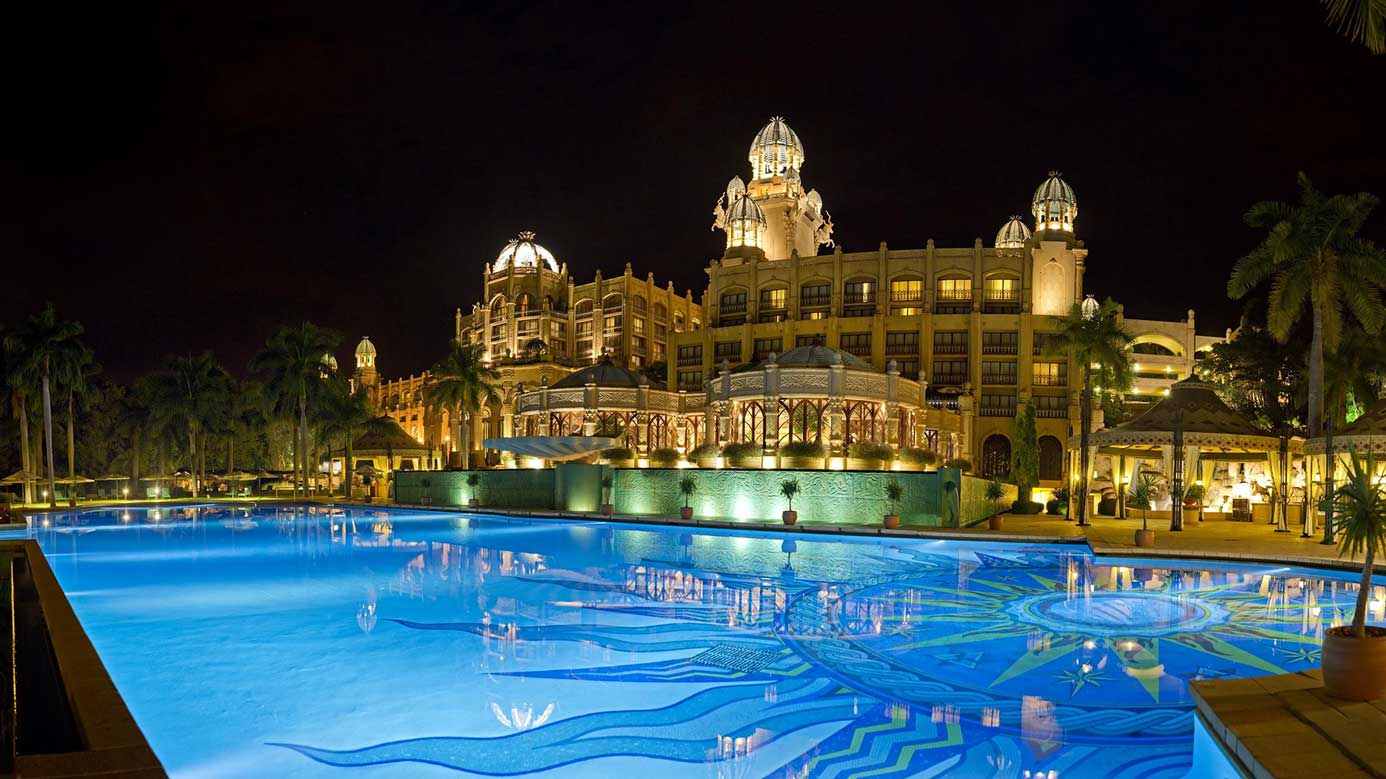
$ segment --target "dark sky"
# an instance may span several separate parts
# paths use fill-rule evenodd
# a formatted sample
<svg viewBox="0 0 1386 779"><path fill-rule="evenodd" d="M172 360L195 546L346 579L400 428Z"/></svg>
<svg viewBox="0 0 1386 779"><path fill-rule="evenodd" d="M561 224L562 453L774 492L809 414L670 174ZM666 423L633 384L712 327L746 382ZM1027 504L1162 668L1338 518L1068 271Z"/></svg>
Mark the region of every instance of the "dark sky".
<svg viewBox="0 0 1386 779"><path fill-rule="evenodd" d="M698 291L723 239L708 229L712 204L731 175L746 175L748 142L770 115L785 115L806 145L805 182L822 192L845 250L987 241L1011 213L1027 213L1030 195L1049 169L1061 169L1080 200L1079 235L1090 248L1088 290L1124 301L1130 316L1170 318L1197 307L1201 332L1221 333L1239 310L1225 299L1226 270L1256 239L1239 219L1256 199L1292 197L1295 171L1305 168L1324 190L1386 191L1386 62L1327 28L1315 0L1136 3L925 3L858 13L852 3L639 4L513 3L489 10L474 3L190 3L169 7L40 3L7 19L4 162L4 321L52 299L65 317L82 319L108 373L122 379L154 366L165 353L211 349L237 371L276 325L306 318L344 333L343 359L362 333L373 336L386 375L418 372L444 350L454 309L478 299L481 268L515 232L528 228L584 281L597 269L619 274L625 262ZM1386 214L1378 213L1367 234L1386 241Z"/></svg>

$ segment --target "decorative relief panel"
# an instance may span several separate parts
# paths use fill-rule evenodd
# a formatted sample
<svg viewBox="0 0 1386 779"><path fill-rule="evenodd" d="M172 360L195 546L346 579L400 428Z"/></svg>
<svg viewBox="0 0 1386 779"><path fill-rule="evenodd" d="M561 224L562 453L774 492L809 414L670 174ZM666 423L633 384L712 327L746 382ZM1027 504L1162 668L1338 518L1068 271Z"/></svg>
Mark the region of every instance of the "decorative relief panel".
<svg viewBox="0 0 1386 779"><path fill-rule="evenodd" d="M634 408L637 403L637 390L629 389L598 389L599 405L604 408L616 407L627 408Z"/></svg>
<svg viewBox="0 0 1386 779"><path fill-rule="evenodd" d="M857 372L847 372L845 376L844 391L846 395L858 397L877 398L884 398L887 393L887 377Z"/></svg>
<svg viewBox="0 0 1386 779"><path fill-rule="evenodd" d="M584 390L580 388L576 389L549 390L549 408L566 407L574 407L579 408L584 405Z"/></svg>
<svg viewBox="0 0 1386 779"><path fill-rule="evenodd" d="M782 371L780 379L780 388L781 394L805 393L826 394L829 386L829 377L826 370L809 370L805 371Z"/></svg>

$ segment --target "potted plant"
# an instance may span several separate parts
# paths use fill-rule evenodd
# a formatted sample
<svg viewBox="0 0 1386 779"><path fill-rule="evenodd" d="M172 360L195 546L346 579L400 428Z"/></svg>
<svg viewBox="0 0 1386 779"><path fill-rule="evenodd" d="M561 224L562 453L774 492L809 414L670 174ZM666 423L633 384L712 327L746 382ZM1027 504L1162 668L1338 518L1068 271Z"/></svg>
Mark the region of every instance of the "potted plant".
<svg viewBox="0 0 1386 779"><path fill-rule="evenodd" d="M716 444L706 443L693 449L688 455L689 461L696 464L699 468L707 468L709 469L718 467L718 460L721 456L720 448Z"/></svg>
<svg viewBox="0 0 1386 779"><path fill-rule="evenodd" d="M364 502L371 503L373 499L373 494L372 485L373 477L371 472L369 470L362 472L362 482L364 490Z"/></svg>
<svg viewBox="0 0 1386 779"><path fill-rule="evenodd" d="M663 447L650 451L649 458L650 465L655 467L670 468L677 467L678 463L681 458L681 453L675 448Z"/></svg>
<svg viewBox="0 0 1386 779"><path fill-rule="evenodd" d="M786 444L778 449L780 468L807 469L823 469L825 459L825 450L820 442L797 441Z"/></svg>
<svg viewBox="0 0 1386 779"><path fill-rule="evenodd" d="M425 478L421 480L422 491L421 489L420 501L421 505L431 505L432 498L428 493L431 486L431 479Z"/></svg>
<svg viewBox="0 0 1386 779"><path fill-rule="evenodd" d="M998 502L1004 497L1004 490L999 480L993 478L987 485L984 496L992 509L988 519L988 525L991 530L1003 530L1003 517L999 512Z"/></svg>
<svg viewBox="0 0 1386 779"><path fill-rule="evenodd" d="M1070 494L1068 487L1059 487L1054 490L1050 499L1046 503L1046 514L1057 516L1066 516Z"/></svg>
<svg viewBox="0 0 1386 779"><path fill-rule="evenodd" d="M618 447L604 450L603 456L607 463L614 467L633 467L635 463L635 455L632 449L624 447Z"/></svg>
<svg viewBox="0 0 1386 779"><path fill-rule="evenodd" d="M760 444L754 443L737 443L723 447L722 454L725 462L732 467L750 469L762 467L762 448Z"/></svg>
<svg viewBox="0 0 1386 779"><path fill-rule="evenodd" d="M1153 547L1155 539L1154 531L1148 529L1147 512L1151 507L1158 483L1161 478L1158 474L1151 472L1143 472L1135 485L1129 488L1127 495L1127 503L1132 507L1142 511L1142 529L1135 531L1135 543L1137 547Z"/></svg>
<svg viewBox="0 0 1386 779"><path fill-rule="evenodd" d="M1372 578L1376 554L1386 555L1386 486L1380 480L1376 457L1372 452L1360 457L1354 448L1350 456L1345 482L1337 488L1332 506L1340 537L1340 555L1363 556L1363 568L1351 624L1329 628L1325 633L1322 655L1323 679L1326 692L1336 697L1358 701L1386 698L1386 628L1366 625L1366 613L1372 590Z"/></svg>
<svg viewBox="0 0 1386 779"><path fill-rule="evenodd" d="M481 481L481 475L477 472L473 471L468 474L465 481L469 488L469 496L468 506L471 508L477 508L480 504L477 495L477 488Z"/></svg>
<svg viewBox="0 0 1386 779"><path fill-rule="evenodd" d="M898 481L892 479L885 484L885 496L890 505L890 513L886 514L883 519L884 526L889 529L897 528L901 522L898 512L898 505L903 496L904 490L902 486Z"/></svg>
<svg viewBox="0 0 1386 779"><path fill-rule="evenodd" d="M950 458L944 461L943 468L956 469L964 473L970 472L972 467L970 460L966 458Z"/></svg>
<svg viewBox="0 0 1386 779"><path fill-rule="evenodd" d="M696 481L692 475L685 475L680 479L678 484L679 490L683 497L684 503L679 514L683 520L690 520L694 514L690 504L691 496L697 491L697 485Z"/></svg>
<svg viewBox="0 0 1386 779"><path fill-rule="evenodd" d="M907 471L924 471L938 462L938 456L936 452L928 449L912 447L907 447L900 450L895 460L897 469Z"/></svg>
<svg viewBox="0 0 1386 779"><path fill-rule="evenodd" d="M893 457L893 451L888 445L870 442L859 442L849 445L846 467L851 470L882 470Z"/></svg>
<svg viewBox="0 0 1386 779"><path fill-rule="evenodd" d="M1183 508L1188 509L1201 509L1205 490L1202 484L1196 483L1186 487L1183 497Z"/></svg>
<svg viewBox="0 0 1386 779"><path fill-rule="evenodd" d="M780 487L781 494L786 498L788 507L782 514L782 520L785 525L795 525L797 521L797 513L792 508L792 502L794 498L800 491L800 486L797 479L789 479L781 482Z"/></svg>
<svg viewBox="0 0 1386 779"><path fill-rule="evenodd" d="M603 475L600 483L602 489L603 501L600 506L600 513L604 515L611 515L614 510L613 504L611 502L611 495L614 483L612 475L608 472Z"/></svg>

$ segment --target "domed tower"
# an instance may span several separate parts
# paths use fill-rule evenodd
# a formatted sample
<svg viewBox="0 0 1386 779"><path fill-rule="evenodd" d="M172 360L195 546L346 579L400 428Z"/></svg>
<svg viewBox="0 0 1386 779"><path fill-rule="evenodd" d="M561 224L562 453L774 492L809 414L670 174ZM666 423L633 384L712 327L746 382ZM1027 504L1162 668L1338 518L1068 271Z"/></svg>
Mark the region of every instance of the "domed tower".
<svg viewBox="0 0 1386 779"><path fill-rule="evenodd" d="M329 352L322 354L319 363L320 378L326 379L336 374L339 368L338 362L334 355Z"/></svg>
<svg viewBox="0 0 1386 779"><path fill-rule="evenodd" d="M1051 171L1046 179L1036 190L1032 199L1032 213L1035 219L1035 233L1043 240L1072 240L1074 236L1074 225L1078 211L1073 190L1058 171Z"/></svg>
<svg viewBox="0 0 1386 779"><path fill-rule="evenodd" d="M767 221L760 207L748 196L739 177L735 177L729 183L725 197L730 206L726 209L721 226L727 237L727 251L729 255L740 249L756 249L763 253Z"/></svg>
<svg viewBox="0 0 1386 779"><path fill-rule="evenodd" d="M739 208L742 217L751 218L749 205L755 205L764 225L758 246L769 260L785 260L795 252L802 256L814 256L821 245L831 246L833 225L817 190L805 190L800 174L804 159L804 148L798 136L781 117L774 117L755 135L747 155L751 166L751 180L748 185L738 177L733 178L715 209L714 229L727 229L731 226L730 211ZM734 238L728 233L728 252L738 246L748 246L745 235ZM742 198L751 201L747 206L738 206Z"/></svg>
<svg viewBox="0 0 1386 779"><path fill-rule="evenodd" d="M505 244L492 262L486 265L483 276L486 293L475 319L483 334L489 360L519 356L530 343L543 341L547 351L551 316L566 322L569 279L567 264L560 263L549 249L537 242L534 231L524 230Z"/></svg>
<svg viewBox="0 0 1386 779"><path fill-rule="evenodd" d="M356 367L352 377L354 389L365 389L372 402L376 402L379 384L379 376L376 365L377 350L367 335L363 336L355 350Z"/></svg>
<svg viewBox="0 0 1386 779"><path fill-rule="evenodd" d="M1022 249L1031 236L1030 230L1019 215L1013 215L1007 223L999 230L995 239L994 247L999 250L1015 250Z"/></svg>

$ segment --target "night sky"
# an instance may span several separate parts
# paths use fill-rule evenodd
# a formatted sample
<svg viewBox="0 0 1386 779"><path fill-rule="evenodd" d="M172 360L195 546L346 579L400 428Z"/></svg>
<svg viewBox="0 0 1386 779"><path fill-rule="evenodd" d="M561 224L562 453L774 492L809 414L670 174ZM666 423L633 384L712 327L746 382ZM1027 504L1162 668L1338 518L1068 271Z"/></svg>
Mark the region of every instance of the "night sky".
<svg viewBox="0 0 1386 779"><path fill-rule="evenodd" d="M1257 238L1240 217L1256 199L1293 197L1295 172L1304 168L1325 191L1386 191L1386 62L1328 28L1316 1L1126 4L1104 0L1088 3L917 3L907 12L856 13L854 4L763 3L611 6L573 2L503 5L438 2L262 6L252 3L191 3L168 7L40 3L7 12L4 190L3 321L13 321L51 298L63 316L82 320L107 374L121 380L153 367L166 353L211 350L237 372L275 326L306 318L344 333L343 360L361 334L373 336L385 376L419 372L444 351L454 309L478 300L481 269L518 230L529 229L582 279L634 269L700 292L724 238L709 230L712 205L732 174L747 175L746 147L768 116L784 115L806 145L804 181L822 193L845 251L921 247L929 237L943 247L988 242L1011 213L1028 214L1030 195L1051 168L1063 171L1079 199L1078 234L1090 248L1088 290L1124 301L1129 316L1172 319L1198 308L1200 332L1218 334L1235 323L1240 306L1225 299L1226 271ZM1378 212L1366 234L1386 242L1386 212Z"/></svg>

